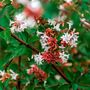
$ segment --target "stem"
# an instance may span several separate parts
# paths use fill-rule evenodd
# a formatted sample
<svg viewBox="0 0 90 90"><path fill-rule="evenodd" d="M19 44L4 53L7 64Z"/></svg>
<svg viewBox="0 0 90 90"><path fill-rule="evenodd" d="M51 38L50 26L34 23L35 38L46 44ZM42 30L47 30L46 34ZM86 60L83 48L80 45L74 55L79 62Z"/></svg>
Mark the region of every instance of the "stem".
<svg viewBox="0 0 90 90"><path fill-rule="evenodd" d="M4 67L5 71L7 71L7 69L13 60L13 59L9 61Z"/></svg>
<svg viewBox="0 0 90 90"><path fill-rule="evenodd" d="M21 43L22 44L26 46L28 48L32 49L34 52L39 53L39 51L30 45L25 43L24 41L20 39L15 35L11 33L11 36Z"/></svg>
<svg viewBox="0 0 90 90"><path fill-rule="evenodd" d="M52 64L52 66L62 77L66 82L71 83L71 82L66 76L63 72L61 68L56 66L55 64Z"/></svg>
<svg viewBox="0 0 90 90"><path fill-rule="evenodd" d="M21 55L18 60L18 68L20 74L21 71ZM18 82L17 86L18 90L21 90L21 80L20 82L21 77L19 75Z"/></svg>

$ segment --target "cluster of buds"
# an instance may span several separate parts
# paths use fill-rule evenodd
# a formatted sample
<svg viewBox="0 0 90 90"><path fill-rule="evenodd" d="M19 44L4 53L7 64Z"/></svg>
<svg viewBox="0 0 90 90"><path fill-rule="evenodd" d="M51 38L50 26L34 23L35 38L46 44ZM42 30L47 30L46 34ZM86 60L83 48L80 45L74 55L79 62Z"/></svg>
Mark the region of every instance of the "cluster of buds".
<svg viewBox="0 0 90 90"><path fill-rule="evenodd" d="M32 65L30 69L27 70L27 72L29 75L34 74L39 81L41 82L47 79L48 75L42 70L40 68L39 69L37 65Z"/></svg>
<svg viewBox="0 0 90 90"><path fill-rule="evenodd" d="M19 75L11 70L9 72L1 71L0 69L0 81L4 82L8 79L11 78L11 80L16 80L18 76Z"/></svg>

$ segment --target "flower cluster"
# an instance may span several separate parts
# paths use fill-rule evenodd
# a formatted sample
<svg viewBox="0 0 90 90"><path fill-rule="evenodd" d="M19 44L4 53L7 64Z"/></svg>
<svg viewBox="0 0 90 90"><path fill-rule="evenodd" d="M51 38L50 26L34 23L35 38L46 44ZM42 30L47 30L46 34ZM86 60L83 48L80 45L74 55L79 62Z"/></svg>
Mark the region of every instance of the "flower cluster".
<svg viewBox="0 0 90 90"><path fill-rule="evenodd" d="M11 28L10 28L12 33L17 32L21 32L28 28L28 27L31 28L35 26L36 24L36 19L40 17L42 14L42 10L43 12L41 4L39 0L31 0L33 1L25 0L17 0L17 3L23 4L24 5L24 9L23 12L20 13L15 15L15 17L14 21L10 21L10 24Z"/></svg>
<svg viewBox="0 0 90 90"><path fill-rule="evenodd" d="M40 32L38 32L38 34L40 37L40 39L41 45L44 50L44 52L40 52L42 53L38 55L34 55L35 62L38 64L42 64L43 60L47 62L48 63L52 63L59 62L64 64L65 63L66 63L69 58L70 53L69 55L67 48L66 50L65 48L70 46L72 48L77 46L78 34L80 33L76 32L74 31L76 30L70 31L68 31L62 35L60 40L60 44L59 46L58 41L55 37L55 33L52 29L48 28L47 28L44 33ZM38 57L38 58L35 57L39 56Z"/></svg>
<svg viewBox="0 0 90 90"><path fill-rule="evenodd" d="M44 71L37 67L39 66L36 65L32 65L30 69L27 70L27 72L30 76L33 72L35 76L36 76L38 80L42 82L43 81L49 76L44 72Z"/></svg>
<svg viewBox="0 0 90 90"><path fill-rule="evenodd" d="M5 81L10 78L12 79L10 80L16 80L18 76L18 74L14 72L13 71L13 70L8 71L10 72L1 71L0 69L0 81L4 82Z"/></svg>

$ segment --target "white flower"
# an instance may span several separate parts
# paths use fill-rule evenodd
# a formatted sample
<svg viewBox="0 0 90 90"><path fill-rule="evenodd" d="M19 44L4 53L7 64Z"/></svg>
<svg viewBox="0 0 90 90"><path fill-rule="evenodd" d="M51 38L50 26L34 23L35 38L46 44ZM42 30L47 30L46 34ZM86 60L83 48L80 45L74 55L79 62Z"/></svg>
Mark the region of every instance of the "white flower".
<svg viewBox="0 0 90 90"><path fill-rule="evenodd" d="M71 21L67 22L68 26L69 26L69 30L70 30L73 24L73 21L69 20Z"/></svg>
<svg viewBox="0 0 90 90"><path fill-rule="evenodd" d="M23 21L27 23L25 23L27 27L31 27L31 28L35 26L36 22L34 18L30 17L26 19Z"/></svg>
<svg viewBox="0 0 90 90"><path fill-rule="evenodd" d="M64 34L61 38L64 42L69 43L71 38L71 35L67 32L68 33L64 33Z"/></svg>
<svg viewBox="0 0 90 90"><path fill-rule="evenodd" d="M55 20L48 19L48 23L52 25L53 25L53 29L57 30L55 31L60 31L60 24L59 23L57 24Z"/></svg>
<svg viewBox="0 0 90 90"><path fill-rule="evenodd" d="M41 34L40 41L41 45L45 52L46 51L50 48L49 47L47 44L47 41L49 37L45 34L43 34L42 36Z"/></svg>
<svg viewBox="0 0 90 90"><path fill-rule="evenodd" d="M67 54L64 52L60 52L60 54L59 58L61 58L63 63L66 63L69 58L69 54Z"/></svg>
<svg viewBox="0 0 90 90"><path fill-rule="evenodd" d="M26 17L25 13L21 12L23 13L19 13L15 15L15 20L17 21L21 21L25 19Z"/></svg>
<svg viewBox="0 0 90 90"><path fill-rule="evenodd" d="M0 69L0 76L4 76L5 72L4 69L2 72Z"/></svg>
<svg viewBox="0 0 90 90"><path fill-rule="evenodd" d="M59 75L55 75L55 79L58 80L62 79L61 78L61 76Z"/></svg>
<svg viewBox="0 0 90 90"><path fill-rule="evenodd" d="M65 10L64 6L62 5L60 5L59 8L61 10Z"/></svg>
<svg viewBox="0 0 90 90"><path fill-rule="evenodd" d="M77 45L78 37L80 37L76 34L78 33L74 33L71 35L71 39L70 43L71 47L76 47Z"/></svg>
<svg viewBox="0 0 90 90"><path fill-rule="evenodd" d="M55 25L54 28L56 31L60 31L61 29L60 28L60 24L59 23Z"/></svg>
<svg viewBox="0 0 90 90"><path fill-rule="evenodd" d="M18 74L14 72L10 69L10 73L11 77L12 80L16 80L18 75Z"/></svg>
<svg viewBox="0 0 90 90"><path fill-rule="evenodd" d="M27 28L31 27L31 28L35 26L36 22L35 22L34 18L30 17L26 17L25 13L20 13L19 15L18 13L15 17L15 21L10 21L10 24L11 28L10 28L12 33L17 32L21 32L25 30Z"/></svg>
<svg viewBox="0 0 90 90"><path fill-rule="evenodd" d="M38 65L41 65L43 61L42 56L40 53L39 54L33 55L33 57L35 61Z"/></svg>
<svg viewBox="0 0 90 90"><path fill-rule="evenodd" d="M61 40L65 42L65 43L70 45L72 47L76 47L77 45L78 37L78 33L75 33L74 29L71 33L72 34L67 33L69 32L65 33L64 34L61 38Z"/></svg>
<svg viewBox="0 0 90 90"><path fill-rule="evenodd" d="M66 15L62 15L62 12L60 12L60 14L57 18L58 22L64 22L67 17Z"/></svg>

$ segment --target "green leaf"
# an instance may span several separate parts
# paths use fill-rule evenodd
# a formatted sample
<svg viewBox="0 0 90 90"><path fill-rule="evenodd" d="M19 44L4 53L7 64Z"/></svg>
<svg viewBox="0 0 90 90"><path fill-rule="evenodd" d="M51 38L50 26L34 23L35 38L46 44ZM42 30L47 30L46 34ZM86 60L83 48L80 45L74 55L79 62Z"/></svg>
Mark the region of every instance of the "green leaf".
<svg viewBox="0 0 90 90"><path fill-rule="evenodd" d="M84 86L90 86L90 72L87 73L81 76L78 80L78 84Z"/></svg>
<svg viewBox="0 0 90 90"><path fill-rule="evenodd" d="M0 18L0 26L1 26L5 28L9 27L9 21L7 17L6 16L2 16L4 17Z"/></svg>
<svg viewBox="0 0 90 90"><path fill-rule="evenodd" d="M46 18L52 18L56 16L59 12L59 9L57 8L57 4L54 3L54 2L50 2L46 5L47 4L43 5L45 10L43 17ZM57 11L57 12L56 13L56 11Z"/></svg>
<svg viewBox="0 0 90 90"><path fill-rule="evenodd" d="M0 82L0 90L3 90L3 85L1 81Z"/></svg>
<svg viewBox="0 0 90 90"><path fill-rule="evenodd" d="M10 30L6 29L8 30L1 31L0 34L0 38L1 38L7 41L10 40Z"/></svg>
<svg viewBox="0 0 90 90"><path fill-rule="evenodd" d="M78 89L78 85L77 84L73 84L72 86L73 90L77 90Z"/></svg>
<svg viewBox="0 0 90 90"><path fill-rule="evenodd" d="M65 84L61 86L56 90L70 90L70 86L71 85Z"/></svg>
<svg viewBox="0 0 90 90"><path fill-rule="evenodd" d="M16 87L12 87L14 88L11 90L17 90Z"/></svg>
<svg viewBox="0 0 90 90"><path fill-rule="evenodd" d="M64 68L64 72L66 76L66 78L67 76L69 80L72 81L73 77L73 73L68 71L67 68Z"/></svg>
<svg viewBox="0 0 90 90"><path fill-rule="evenodd" d="M21 46L11 48L9 49L9 53L2 59L4 60L0 60L0 67L1 67L7 63L9 61L16 57L23 56L21 55L26 55L28 52L26 47L24 46L19 45Z"/></svg>
<svg viewBox="0 0 90 90"><path fill-rule="evenodd" d="M31 36L30 42L35 42L39 40L39 37L35 35L32 37Z"/></svg>
<svg viewBox="0 0 90 90"><path fill-rule="evenodd" d="M4 82L4 86L7 87L9 85L10 79L8 79Z"/></svg>

